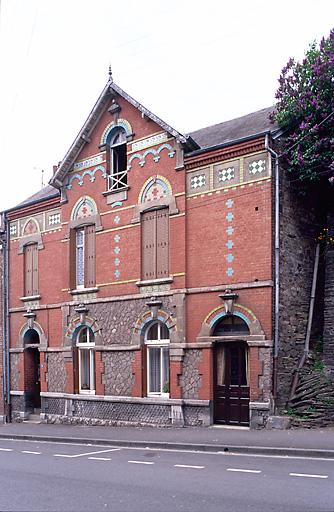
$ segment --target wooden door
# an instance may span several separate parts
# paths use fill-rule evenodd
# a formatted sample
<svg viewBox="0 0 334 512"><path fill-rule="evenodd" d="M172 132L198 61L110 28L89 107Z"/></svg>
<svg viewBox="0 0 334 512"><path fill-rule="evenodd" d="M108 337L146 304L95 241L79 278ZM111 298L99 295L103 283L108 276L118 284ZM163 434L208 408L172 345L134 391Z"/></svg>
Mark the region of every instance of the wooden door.
<svg viewBox="0 0 334 512"><path fill-rule="evenodd" d="M248 367L248 347L244 341L230 343L217 343L215 350L214 393L215 391L214 414L214 421L219 424L242 425L249 426L249 402Z"/></svg>

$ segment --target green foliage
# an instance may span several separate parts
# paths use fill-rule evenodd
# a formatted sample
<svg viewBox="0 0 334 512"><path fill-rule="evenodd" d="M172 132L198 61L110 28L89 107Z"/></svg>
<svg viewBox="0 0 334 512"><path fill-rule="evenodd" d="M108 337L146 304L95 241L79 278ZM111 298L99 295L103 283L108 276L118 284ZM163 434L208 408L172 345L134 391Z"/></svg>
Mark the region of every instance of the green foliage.
<svg viewBox="0 0 334 512"><path fill-rule="evenodd" d="M276 93L276 103L274 111L269 115L270 120L286 130L285 138L286 144L286 159L289 169L300 182L300 189L306 189L312 181L318 180L324 175L332 184L334 180L334 30L332 30L328 38L321 41L319 46L314 42L306 53L304 60L300 63L291 58L279 77L279 87Z"/></svg>

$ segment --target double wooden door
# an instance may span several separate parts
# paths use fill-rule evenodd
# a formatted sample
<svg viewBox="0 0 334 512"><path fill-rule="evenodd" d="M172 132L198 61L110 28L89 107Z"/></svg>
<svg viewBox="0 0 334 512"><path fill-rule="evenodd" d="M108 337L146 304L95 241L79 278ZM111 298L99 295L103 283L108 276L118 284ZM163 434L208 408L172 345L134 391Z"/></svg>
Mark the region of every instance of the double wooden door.
<svg viewBox="0 0 334 512"><path fill-rule="evenodd" d="M217 343L215 349L214 394L214 422L220 424L224 424L249 426L249 411L250 389L248 384L249 364L249 355L247 344L243 341L230 343Z"/></svg>

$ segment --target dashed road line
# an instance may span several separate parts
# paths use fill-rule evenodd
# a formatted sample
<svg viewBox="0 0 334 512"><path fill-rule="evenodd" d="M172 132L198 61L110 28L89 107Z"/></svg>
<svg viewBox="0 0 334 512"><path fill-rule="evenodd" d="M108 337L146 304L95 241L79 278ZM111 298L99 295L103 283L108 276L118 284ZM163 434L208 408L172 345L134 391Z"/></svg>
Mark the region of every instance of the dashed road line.
<svg viewBox="0 0 334 512"><path fill-rule="evenodd" d="M113 460L111 458L95 457L88 457L88 459L93 460L105 461L109 461Z"/></svg>
<svg viewBox="0 0 334 512"><path fill-rule="evenodd" d="M255 470L245 469L231 468L227 468L227 471L236 472L250 473L257 474L261 473L261 470Z"/></svg>
<svg viewBox="0 0 334 512"><path fill-rule="evenodd" d="M197 469L203 469L206 467L204 466L188 465L179 464L175 464L174 467L184 468Z"/></svg>
<svg viewBox="0 0 334 512"><path fill-rule="evenodd" d="M316 478L323 479L327 479L328 477L328 475L324 475L306 474L294 473L290 473L289 476L299 477Z"/></svg>
<svg viewBox="0 0 334 512"><path fill-rule="evenodd" d="M92 452L90 452L79 454L74 455L60 454L55 454L52 456L56 457L71 458L75 458L87 456L90 456L103 453L107 453L121 450L121 448L115 448L113 449L109 449Z"/></svg>
<svg viewBox="0 0 334 512"><path fill-rule="evenodd" d="M41 452L31 451L23 451L20 453L28 454L41 455Z"/></svg>
<svg viewBox="0 0 334 512"><path fill-rule="evenodd" d="M12 452L13 450L14 449L0 448L0 451L8 452Z"/></svg>
<svg viewBox="0 0 334 512"><path fill-rule="evenodd" d="M150 465L154 465L154 462L144 461L137 461L129 460L128 463L137 464Z"/></svg>

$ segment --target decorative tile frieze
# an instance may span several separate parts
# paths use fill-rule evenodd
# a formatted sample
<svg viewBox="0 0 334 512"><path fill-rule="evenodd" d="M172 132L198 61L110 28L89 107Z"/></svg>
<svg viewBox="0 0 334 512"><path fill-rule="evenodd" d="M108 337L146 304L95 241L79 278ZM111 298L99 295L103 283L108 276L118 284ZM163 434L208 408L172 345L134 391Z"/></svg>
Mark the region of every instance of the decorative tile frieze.
<svg viewBox="0 0 334 512"><path fill-rule="evenodd" d="M206 179L205 174L199 174L201 175L196 175L191 177L190 181L191 185L190 189L195 189L203 187L206 185Z"/></svg>
<svg viewBox="0 0 334 512"><path fill-rule="evenodd" d="M103 161L103 155L101 154L94 157L78 162L74 164L74 171L78 171L97 165Z"/></svg>
<svg viewBox="0 0 334 512"><path fill-rule="evenodd" d="M169 291L170 289L170 284L163 284L159 285L149 286L140 287L140 293L151 293Z"/></svg>
<svg viewBox="0 0 334 512"><path fill-rule="evenodd" d="M260 160L255 160L249 163L249 173L252 175L259 173L265 172L266 170L266 163L264 159L258 159Z"/></svg>
<svg viewBox="0 0 334 512"><path fill-rule="evenodd" d="M218 177L219 177L218 181L221 182L229 181L235 178L235 176L234 167L228 167L226 168L220 169L218 172Z"/></svg>
<svg viewBox="0 0 334 512"><path fill-rule="evenodd" d="M91 293L89 293L83 294L73 295L73 301L76 302L81 302L84 300L89 300L96 299L97 297L97 293L95 292Z"/></svg>
<svg viewBox="0 0 334 512"><path fill-rule="evenodd" d="M169 138L166 132L165 132L150 137L146 139L136 142L132 143L132 150L134 151L138 151L165 141Z"/></svg>
<svg viewBox="0 0 334 512"><path fill-rule="evenodd" d="M49 225L55 225L60 224L60 217L61 219L60 213L54 213L49 215L48 220Z"/></svg>

